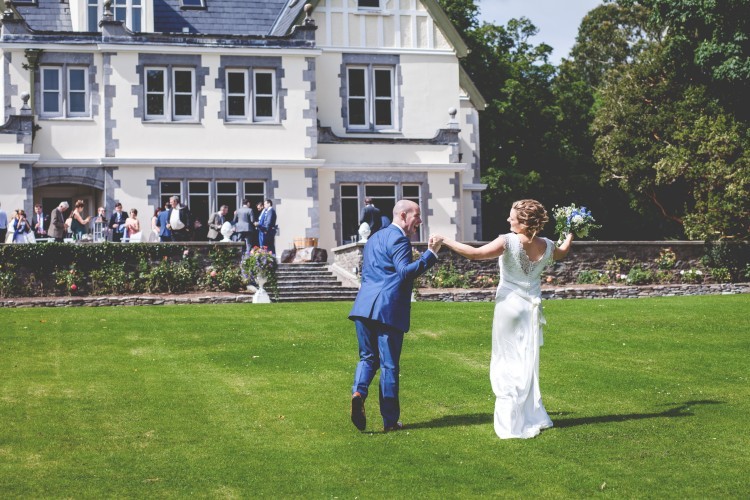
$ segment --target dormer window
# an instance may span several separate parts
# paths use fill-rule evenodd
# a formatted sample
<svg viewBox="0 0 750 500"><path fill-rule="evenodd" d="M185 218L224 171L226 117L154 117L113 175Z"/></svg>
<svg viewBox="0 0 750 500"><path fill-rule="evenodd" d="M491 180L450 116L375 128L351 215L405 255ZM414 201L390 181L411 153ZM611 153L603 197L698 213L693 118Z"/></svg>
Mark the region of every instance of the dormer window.
<svg viewBox="0 0 750 500"><path fill-rule="evenodd" d="M134 32L142 32L142 16L143 12L142 5L142 0L113 0L111 8L114 15L114 19L118 21L123 21L126 27ZM100 0L87 0L87 27L89 32L95 32L99 30L99 22L102 18L103 12Z"/></svg>
<svg viewBox="0 0 750 500"><path fill-rule="evenodd" d="M375 9L379 9L380 7L380 0L358 0L358 7L360 8Z"/></svg>
<svg viewBox="0 0 750 500"><path fill-rule="evenodd" d="M206 0L181 0L181 7L184 9L206 9Z"/></svg>

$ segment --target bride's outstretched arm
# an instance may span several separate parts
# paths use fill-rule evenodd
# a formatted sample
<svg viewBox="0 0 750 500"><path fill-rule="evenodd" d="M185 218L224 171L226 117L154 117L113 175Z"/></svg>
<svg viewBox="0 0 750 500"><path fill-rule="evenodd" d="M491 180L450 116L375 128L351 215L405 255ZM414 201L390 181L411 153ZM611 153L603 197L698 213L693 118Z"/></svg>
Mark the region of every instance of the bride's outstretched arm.
<svg viewBox="0 0 750 500"><path fill-rule="evenodd" d="M503 235L500 236L493 241L480 247L475 247L438 235L432 235L431 238L435 238L442 242L442 244L457 253L471 260L485 260L499 257L505 251L505 239Z"/></svg>
<svg viewBox="0 0 750 500"><path fill-rule="evenodd" d="M560 260L566 257L570 249L572 243L573 237L572 232L567 234L566 238L560 246L555 248L553 254L553 260Z"/></svg>

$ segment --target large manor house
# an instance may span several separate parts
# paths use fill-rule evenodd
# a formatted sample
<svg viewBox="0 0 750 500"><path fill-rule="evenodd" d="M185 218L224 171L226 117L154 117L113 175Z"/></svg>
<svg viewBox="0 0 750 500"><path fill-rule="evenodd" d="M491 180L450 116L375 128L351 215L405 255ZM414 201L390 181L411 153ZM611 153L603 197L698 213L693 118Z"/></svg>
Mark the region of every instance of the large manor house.
<svg viewBox="0 0 750 500"><path fill-rule="evenodd" d="M7 213L19 207L30 213L38 202L48 214L60 201L85 200L87 216L103 205L109 215L118 201L127 210L137 207L143 227L149 227L153 211L172 195L180 195L196 218L205 220L223 204L233 212L244 198L273 200L280 226L277 249L289 248L296 238L316 238L323 249L354 242L365 196L388 215L397 199L412 199L420 205L424 221L419 240L436 231L463 240L482 240L481 194L485 186L480 183L478 113L486 104L460 63L468 48L436 0L15 0L4 3L0 41L4 122L0 129L0 204Z"/></svg>

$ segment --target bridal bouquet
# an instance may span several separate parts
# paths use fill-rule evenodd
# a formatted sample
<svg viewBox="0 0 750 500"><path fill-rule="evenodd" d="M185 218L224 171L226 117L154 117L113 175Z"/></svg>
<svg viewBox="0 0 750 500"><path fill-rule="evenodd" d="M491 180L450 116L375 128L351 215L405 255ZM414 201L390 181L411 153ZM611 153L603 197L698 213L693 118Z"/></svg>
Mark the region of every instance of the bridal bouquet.
<svg viewBox="0 0 750 500"><path fill-rule="evenodd" d="M555 206L552 212L556 222L555 230L559 235L560 242L571 232L577 237L581 238L585 237L593 230L601 228L596 222L591 213L586 207L578 207L574 204L562 207Z"/></svg>

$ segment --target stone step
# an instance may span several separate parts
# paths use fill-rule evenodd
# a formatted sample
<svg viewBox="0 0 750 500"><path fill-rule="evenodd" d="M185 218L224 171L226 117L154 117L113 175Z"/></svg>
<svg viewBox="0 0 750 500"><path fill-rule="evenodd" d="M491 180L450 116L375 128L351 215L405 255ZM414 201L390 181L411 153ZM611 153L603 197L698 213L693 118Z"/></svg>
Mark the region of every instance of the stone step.
<svg viewBox="0 0 750 500"><path fill-rule="evenodd" d="M353 301L356 297L356 291L344 290L346 291L320 293L300 292L280 292L278 301L283 302L321 301Z"/></svg>
<svg viewBox="0 0 750 500"><path fill-rule="evenodd" d="M278 302L336 301L353 301L359 289L343 286L330 270L326 263L304 263L302 264L279 264L277 275L279 294Z"/></svg>
<svg viewBox="0 0 750 500"><path fill-rule="evenodd" d="M277 285L280 289L287 289L292 290L296 288L301 289L318 289L322 290L327 289L339 289L344 288L339 281L333 281L325 283L297 282L283 282L279 281Z"/></svg>
<svg viewBox="0 0 750 500"><path fill-rule="evenodd" d="M319 272L315 272L301 273L302 272L286 273L277 273L277 277L280 279L308 279L325 278L330 277L335 279L335 276L330 272Z"/></svg>
<svg viewBox="0 0 750 500"><path fill-rule="evenodd" d="M277 272L277 276L280 278L301 277L309 278L318 277L328 277L333 275L330 272L318 271L301 272L297 271L289 271L287 272Z"/></svg>

